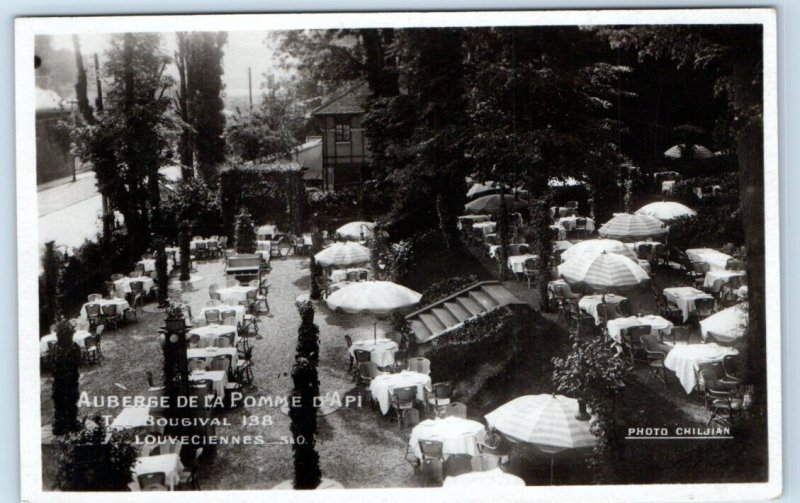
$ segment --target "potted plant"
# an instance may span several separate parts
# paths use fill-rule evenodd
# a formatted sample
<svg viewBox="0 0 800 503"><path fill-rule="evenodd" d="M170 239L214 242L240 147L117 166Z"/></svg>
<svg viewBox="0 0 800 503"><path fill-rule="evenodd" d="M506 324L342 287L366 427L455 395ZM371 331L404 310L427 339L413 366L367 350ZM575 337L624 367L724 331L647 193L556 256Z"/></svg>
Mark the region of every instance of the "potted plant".
<svg viewBox="0 0 800 503"><path fill-rule="evenodd" d="M168 332L181 332L185 330L185 314L180 304L170 304L165 310L165 327Z"/></svg>

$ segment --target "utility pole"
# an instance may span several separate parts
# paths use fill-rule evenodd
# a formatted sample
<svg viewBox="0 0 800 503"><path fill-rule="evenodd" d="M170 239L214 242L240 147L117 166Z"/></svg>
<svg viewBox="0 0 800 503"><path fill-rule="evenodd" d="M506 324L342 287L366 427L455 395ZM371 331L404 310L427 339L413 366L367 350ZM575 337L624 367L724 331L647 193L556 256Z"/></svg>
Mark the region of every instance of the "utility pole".
<svg viewBox="0 0 800 503"><path fill-rule="evenodd" d="M251 69L251 67L248 67L248 80L249 102L249 108L251 114L253 110L252 90Z"/></svg>

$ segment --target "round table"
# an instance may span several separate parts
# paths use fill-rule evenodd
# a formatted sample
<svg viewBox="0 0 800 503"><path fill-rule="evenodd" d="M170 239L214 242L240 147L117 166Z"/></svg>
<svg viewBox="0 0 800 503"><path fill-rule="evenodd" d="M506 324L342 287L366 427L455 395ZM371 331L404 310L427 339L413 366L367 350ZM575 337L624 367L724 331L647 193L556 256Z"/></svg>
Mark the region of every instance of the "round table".
<svg viewBox="0 0 800 503"><path fill-rule="evenodd" d="M394 352L398 350L398 344L391 340L384 338L379 338L376 340L371 338L362 340L354 341L350 349L350 355L355 357L355 350L365 350L371 352L371 361L375 363L378 367L386 367L395 364Z"/></svg>
<svg viewBox="0 0 800 503"><path fill-rule="evenodd" d="M257 287L243 286L235 286L224 288L217 290L220 296L222 302L235 305L245 301L248 292L257 290Z"/></svg>
<svg viewBox="0 0 800 503"><path fill-rule="evenodd" d="M480 487L484 488L488 487L505 486L525 486L524 481L520 477L504 472L499 468L481 472L471 472L456 476L452 476L448 477L444 480L443 487Z"/></svg>
<svg viewBox="0 0 800 503"><path fill-rule="evenodd" d="M440 419L430 419L423 421L413 428L409 440L409 446L419 460L423 457L418 443L422 440L429 440L442 442L443 446L442 454L445 459L451 454L467 454L473 456L479 455L477 443L484 441L486 432L483 424L477 421L450 416Z"/></svg>

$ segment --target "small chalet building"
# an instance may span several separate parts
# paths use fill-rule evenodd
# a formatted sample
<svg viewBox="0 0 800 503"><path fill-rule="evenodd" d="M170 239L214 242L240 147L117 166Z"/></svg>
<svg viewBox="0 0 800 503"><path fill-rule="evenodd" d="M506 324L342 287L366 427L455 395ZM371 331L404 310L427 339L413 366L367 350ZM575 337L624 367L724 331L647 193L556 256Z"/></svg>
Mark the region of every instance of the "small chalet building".
<svg viewBox="0 0 800 503"><path fill-rule="evenodd" d="M370 156L362 122L365 111L364 104L369 92L367 83L361 82L338 92L311 113L317 118L322 134L322 189L327 190L335 190L357 185L370 178L367 172Z"/></svg>

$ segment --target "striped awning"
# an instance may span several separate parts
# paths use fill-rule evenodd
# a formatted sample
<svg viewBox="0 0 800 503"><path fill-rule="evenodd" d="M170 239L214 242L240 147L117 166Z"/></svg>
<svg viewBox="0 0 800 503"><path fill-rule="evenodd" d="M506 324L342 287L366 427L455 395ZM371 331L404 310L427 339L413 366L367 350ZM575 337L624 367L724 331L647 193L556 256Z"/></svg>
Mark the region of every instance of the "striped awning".
<svg viewBox="0 0 800 503"><path fill-rule="evenodd" d="M613 253L602 252L598 254L586 254L578 255L558 266L559 275L570 285L582 285L595 289L630 287L642 284L649 280L649 274L637 263L627 257Z"/></svg>
<svg viewBox="0 0 800 503"><path fill-rule="evenodd" d="M345 267L368 262L370 258L370 250L364 246L353 242L338 242L332 244L321 251L314 256L317 263L326 267L334 266L339 267Z"/></svg>
<svg viewBox="0 0 800 503"><path fill-rule="evenodd" d="M667 222L682 217L692 217L697 215L696 211L680 203L672 201L661 201L651 203L644 206L637 210L635 214L650 216L662 221Z"/></svg>
<svg viewBox="0 0 800 503"><path fill-rule="evenodd" d="M668 231L668 227L661 221L656 218L646 215L623 213L617 213L609 221L602 225L598 231L599 235L605 238L623 240L638 240L649 237L662 236Z"/></svg>
<svg viewBox="0 0 800 503"><path fill-rule="evenodd" d="M580 413L577 400L560 395L540 394L542 395L528 395L516 398L485 415L487 424L515 440L531 443L544 452L553 453L568 449L591 447L595 442L595 437L590 431L590 421L581 421L575 418Z"/></svg>
<svg viewBox="0 0 800 503"><path fill-rule="evenodd" d="M619 254L627 257L633 260L637 258L634 252L626 246L620 241L608 239L591 239L576 243L563 252L561 256L563 261L569 260L577 257L581 255L596 255L603 252Z"/></svg>

